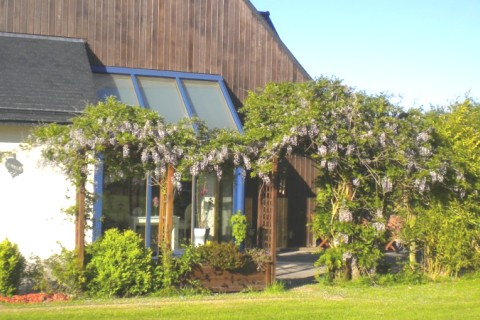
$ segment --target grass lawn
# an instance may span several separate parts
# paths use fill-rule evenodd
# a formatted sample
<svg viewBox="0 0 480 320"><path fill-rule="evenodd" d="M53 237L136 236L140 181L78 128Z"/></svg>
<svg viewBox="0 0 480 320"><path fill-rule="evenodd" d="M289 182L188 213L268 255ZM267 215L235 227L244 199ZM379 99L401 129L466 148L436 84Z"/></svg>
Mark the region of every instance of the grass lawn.
<svg viewBox="0 0 480 320"><path fill-rule="evenodd" d="M416 286L364 287L328 287L321 285L312 285L277 293L244 293L223 295L158 298L149 297L126 299L96 300L79 300L61 303L50 303L31 305L14 305L0 304L0 320L13 319L92 319L96 320L107 319L230 319L361 319L480 319L480 278L455 280Z"/></svg>

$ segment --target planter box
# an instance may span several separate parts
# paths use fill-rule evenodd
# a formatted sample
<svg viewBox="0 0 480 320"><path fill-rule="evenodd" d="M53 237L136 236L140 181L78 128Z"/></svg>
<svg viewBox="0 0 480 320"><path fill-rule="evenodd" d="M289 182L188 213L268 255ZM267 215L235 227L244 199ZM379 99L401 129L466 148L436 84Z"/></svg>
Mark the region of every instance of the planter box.
<svg viewBox="0 0 480 320"><path fill-rule="evenodd" d="M266 286L270 283L270 268L266 267L267 271L258 271L253 263L241 269L235 270L219 270L207 265L199 266L194 269L191 275L193 280L198 280L202 286L214 292L237 292L248 289L249 290L264 290Z"/></svg>

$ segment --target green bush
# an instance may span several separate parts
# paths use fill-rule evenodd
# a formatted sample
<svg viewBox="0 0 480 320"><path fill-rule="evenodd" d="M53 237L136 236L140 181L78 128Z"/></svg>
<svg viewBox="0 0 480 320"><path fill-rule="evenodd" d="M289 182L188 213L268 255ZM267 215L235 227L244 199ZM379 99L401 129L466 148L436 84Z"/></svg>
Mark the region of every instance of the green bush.
<svg viewBox="0 0 480 320"><path fill-rule="evenodd" d="M164 245L159 256L154 273L154 288L156 291L160 290L167 291L170 289L176 288L195 287L195 285L189 277L189 275L195 265L199 264L200 258L199 252L195 248L190 246L186 247L184 252L181 256L175 257L172 254L171 250L165 245Z"/></svg>
<svg viewBox="0 0 480 320"><path fill-rule="evenodd" d="M239 251L235 244L230 242L228 243L211 243L201 246L196 249L199 253L201 262L209 265L217 269L222 270L233 270L242 268L246 263L246 255Z"/></svg>
<svg viewBox="0 0 480 320"><path fill-rule="evenodd" d="M11 295L15 293L20 284L21 279L25 266L25 259L20 253L17 245L12 243L7 239L0 243L0 295Z"/></svg>
<svg viewBox="0 0 480 320"><path fill-rule="evenodd" d="M339 278L346 280L350 280L361 275L367 275L373 272L382 256L382 252L379 249L379 243L384 236L371 225L367 224L357 224L337 221L333 221L325 214L319 214L314 217L313 230L318 234L322 234L331 233L328 237L330 246L326 249L322 249L319 253L319 258L315 264L318 267L323 266L327 267L328 275L327 281Z"/></svg>
<svg viewBox="0 0 480 320"><path fill-rule="evenodd" d="M247 219L245 215L240 211L239 210L236 214L232 215L230 220L230 224L232 228L232 235L237 246L240 246L245 239L247 235Z"/></svg>
<svg viewBox="0 0 480 320"><path fill-rule="evenodd" d="M428 277L424 274L420 268L412 268L408 265L398 272L394 273L391 272L383 274L377 273L373 273L369 275L364 275L352 281L340 278L332 278L328 273L319 275L316 277L316 281L324 285L331 286L333 285L341 287L367 287L380 286L384 287L402 285L419 285L428 283L429 281Z"/></svg>
<svg viewBox="0 0 480 320"><path fill-rule="evenodd" d="M52 293L65 293L71 295L79 295L83 291L85 283L85 276L80 264L76 251L67 249L62 246L61 252L43 260L38 257L34 258L34 262L28 265L26 273L29 281L33 283L33 289L39 290L43 292Z"/></svg>
<svg viewBox="0 0 480 320"><path fill-rule="evenodd" d="M257 248L250 248L252 249L247 249L245 252L246 258L251 261L256 265L257 271L265 271L267 267L272 261L271 255L270 254L268 250Z"/></svg>
<svg viewBox="0 0 480 320"><path fill-rule="evenodd" d="M457 201L450 201L447 206L440 204L432 204L432 208L428 210L424 210L418 215L415 226L417 233L417 239L419 247L422 251L423 257L422 266L425 272L433 279L440 277L457 276L466 271L471 271L480 268L480 231L479 227L480 219L478 214L479 209L477 204L467 200L461 203Z"/></svg>
<svg viewBox="0 0 480 320"><path fill-rule="evenodd" d="M140 236L133 231L129 230L122 232L116 229L111 229L106 231L103 237L87 248L87 251L91 258L86 267L87 279L87 289L91 295L100 296L116 296L120 297L141 295L150 291L152 282L152 274L151 251L144 248L143 242Z"/></svg>

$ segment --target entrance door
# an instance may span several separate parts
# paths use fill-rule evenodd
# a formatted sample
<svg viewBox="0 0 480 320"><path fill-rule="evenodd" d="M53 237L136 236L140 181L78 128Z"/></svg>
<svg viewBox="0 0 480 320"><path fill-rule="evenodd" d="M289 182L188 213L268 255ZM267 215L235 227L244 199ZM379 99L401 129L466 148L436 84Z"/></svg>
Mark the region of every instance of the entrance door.
<svg viewBox="0 0 480 320"><path fill-rule="evenodd" d="M314 163L311 159L301 156L292 156L279 162L276 178L276 240L277 248L308 247L315 245L310 229L308 225L312 220L315 208L315 181L317 173ZM260 182L259 190L263 187Z"/></svg>

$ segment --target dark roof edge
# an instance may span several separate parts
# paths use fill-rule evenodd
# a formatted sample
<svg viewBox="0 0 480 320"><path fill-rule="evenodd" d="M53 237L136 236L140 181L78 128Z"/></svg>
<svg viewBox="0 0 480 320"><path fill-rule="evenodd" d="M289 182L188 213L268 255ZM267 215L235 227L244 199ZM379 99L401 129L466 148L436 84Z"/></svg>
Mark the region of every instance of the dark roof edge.
<svg viewBox="0 0 480 320"><path fill-rule="evenodd" d="M9 111L19 113L30 113L43 114L41 113L48 114L72 114L77 115L82 113L82 111L68 110L55 110L45 109L25 108L15 108L17 109L11 108L4 108L0 107L1 112L2 111Z"/></svg>
<svg viewBox="0 0 480 320"><path fill-rule="evenodd" d="M0 36L11 37L19 38L34 39L50 40L57 41L63 41L79 43L85 43L87 42L83 39L77 38L72 38L56 36L32 35L34 34L13 33L9 32L0 32Z"/></svg>
<svg viewBox="0 0 480 320"><path fill-rule="evenodd" d="M270 18L270 12L268 11L259 11L257 10L267 23L272 30L278 35L278 32L277 32L275 27L271 19Z"/></svg>
<svg viewBox="0 0 480 320"><path fill-rule="evenodd" d="M70 119L81 114L81 111L53 110L43 110L26 108L20 109L0 108L4 116L0 116L0 125L6 124L17 125L21 125L49 123L54 123L65 124L72 123ZM21 115L25 118L22 119L16 119L11 116L13 115L17 117ZM5 111L10 113L10 117L5 116ZM36 117L36 119L32 119L32 115ZM70 118L65 119L66 115Z"/></svg>
<svg viewBox="0 0 480 320"><path fill-rule="evenodd" d="M305 76L312 80L314 80L313 79L292 53L281 39L278 34L268 23L262 15L249 0L243 0L250 8L254 14L260 22L260 23L264 25L269 33L276 39L281 46L287 53L288 55L294 62L299 68L301 72L303 72Z"/></svg>
<svg viewBox="0 0 480 320"><path fill-rule="evenodd" d="M16 127L23 126L34 127L40 125L55 123L61 125L68 125L72 123L71 121L67 121L47 120L0 120L0 126L11 126L9 127L16 126Z"/></svg>
<svg viewBox="0 0 480 320"><path fill-rule="evenodd" d="M17 126L33 127L37 125L38 125L38 120L35 124L35 122L15 121L11 120L6 121L0 120L0 127L10 127L14 126L19 127Z"/></svg>

